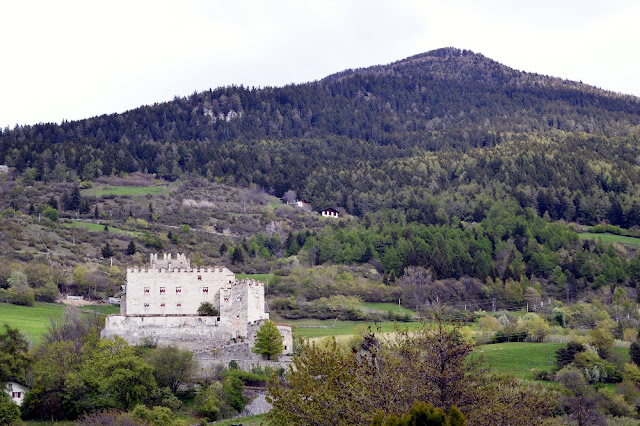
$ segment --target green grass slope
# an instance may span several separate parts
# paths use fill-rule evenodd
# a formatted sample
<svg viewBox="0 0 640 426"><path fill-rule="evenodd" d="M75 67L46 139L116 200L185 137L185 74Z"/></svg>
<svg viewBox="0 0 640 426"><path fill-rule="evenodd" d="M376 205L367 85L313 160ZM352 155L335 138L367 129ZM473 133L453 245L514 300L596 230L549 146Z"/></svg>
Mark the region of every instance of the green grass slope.
<svg viewBox="0 0 640 426"><path fill-rule="evenodd" d="M164 194L167 190L166 186L150 186L140 187L122 186L101 185L88 189L82 191L82 195L99 197L108 195L123 196L135 196L151 194L156 195Z"/></svg>
<svg viewBox="0 0 640 426"><path fill-rule="evenodd" d="M51 320L61 318L67 306L62 304L55 304L36 302L33 307L20 306L4 303L0 303L0 325L5 324L17 329L26 336L34 345L38 345L41 340L41 336L46 332ZM88 315L95 313L99 315L105 315L118 313L120 309L118 306L106 305L90 305L79 308L82 312Z"/></svg>
<svg viewBox="0 0 640 426"><path fill-rule="evenodd" d="M25 335L36 345L40 343L41 334L45 333L51 319L57 319L62 317L65 307L63 304L51 304L36 302L35 306L31 307L18 306L5 303L0 303L0 325L5 323L14 328L16 328Z"/></svg>
<svg viewBox="0 0 640 426"><path fill-rule="evenodd" d="M596 240L601 239L603 243L618 243L627 244L635 246L640 246L640 238L637 238L619 235L608 233L590 233L586 232L579 234L580 238L587 239Z"/></svg>
<svg viewBox="0 0 640 426"><path fill-rule="evenodd" d="M494 344L479 346L476 351L476 356L482 356L486 362L486 366L491 370L497 373L508 373L523 379L533 380L532 369L551 371L555 366L555 359L556 351L566 345L562 343L539 343L515 342L511 343Z"/></svg>

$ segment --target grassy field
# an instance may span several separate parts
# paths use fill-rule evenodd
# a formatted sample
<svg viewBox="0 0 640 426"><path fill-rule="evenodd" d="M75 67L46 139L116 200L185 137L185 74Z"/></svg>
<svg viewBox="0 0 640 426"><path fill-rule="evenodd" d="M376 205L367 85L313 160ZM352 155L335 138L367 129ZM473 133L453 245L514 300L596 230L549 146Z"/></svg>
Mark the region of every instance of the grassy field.
<svg viewBox="0 0 640 426"><path fill-rule="evenodd" d="M594 240L601 239L603 243L620 243L632 245L636 246L640 246L640 238L637 238L606 233L580 233L579 236L584 239L590 239Z"/></svg>
<svg viewBox="0 0 640 426"><path fill-rule="evenodd" d="M64 311L64 305L58 304L49 304L37 302L33 307L28 307L20 306L4 303L0 303L0 324L6 323L10 326L17 329L24 334L36 345L40 343L40 337L46 330L51 318L60 318Z"/></svg>
<svg viewBox="0 0 640 426"><path fill-rule="evenodd" d="M80 308L81 312L88 313L96 312L103 315L117 314L120 313L120 306L106 304L102 305L91 305L84 307Z"/></svg>
<svg viewBox="0 0 640 426"><path fill-rule="evenodd" d="M333 319L326 320L310 319L290 320L274 317L273 320L277 322L288 324L295 327L294 334L307 338L353 335L357 328L365 328L369 326L375 331L379 327L381 332L394 332L398 327L401 329L415 329L421 327L421 323L417 322L411 322L407 323L403 322L387 321L378 323L363 321L343 321L339 320L335 322L335 327L333 327L334 323Z"/></svg>
<svg viewBox="0 0 640 426"><path fill-rule="evenodd" d="M516 342L514 343L504 343L479 346L476 351L476 355L481 355L486 361L486 366L491 370L497 372L510 373L517 377L530 380L533 380L532 369L543 370L552 370L555 366L555 354L558 349L567 345L560 343L538 343Z"/></svg>
<svg viewBox="0 0 640 426"><path fill-rule="evenodd" d="M162 186L130 187L126 186L96 186L98 187L86 189L82 191L82 196L93 196L98 197L108 195L112 195L121 196L125 195L130 196L135 196L151 194L152 195L160 195L165 193L168 187Z"/></svg>
<svg viewBox="0 0 640 426"><path fill-rule="evenodd" d="M398 305L394 303L362 303L362 306L367 309L375 310L385 312L390 312L401 315L409 314L410 316L414 316L416 313L413 311Z"/></svg>
<svg viewBox="0 0 640 426"><path fill-rule="evenodd" d="M273 274L236 274L236 279L241 280L247 278L248 278L263 282L263 283L268 284L271 280L273 278Z"/></svg>
<svg viewBox="0 0 640 426"><path fill-rule="evenodd" d="M20 306L4 303L0 303L0 324L6 323L10 326L17 329L28 337L31 342L35 345L39 344L41 340L41 335L45 333L49 324L51 319L57 319L61 318L67 305L36 302L34 307L28 307ZM119 312L119 306L103 305L91 305L80 308L81 311L88 314L94 312L103 315Z"/></svg>
<svg viewBox="0 0 640 426"><path fill-rule="evenodd" d="M104 225L99 224L95 223L80 221L73 221L64 225L71 228L83 228L95 232L107 232L104 229ZM120 233L130 235L139 235L141 232L133 231L128 231L118 228L108 226L108 232Z"/></svg>

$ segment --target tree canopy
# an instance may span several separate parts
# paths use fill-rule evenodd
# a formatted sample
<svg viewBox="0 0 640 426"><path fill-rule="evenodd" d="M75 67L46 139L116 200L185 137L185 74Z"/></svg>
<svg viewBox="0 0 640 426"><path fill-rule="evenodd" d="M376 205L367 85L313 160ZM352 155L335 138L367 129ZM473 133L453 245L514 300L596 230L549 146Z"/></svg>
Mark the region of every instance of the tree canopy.
<svg viewBox="0 0 640 426"><path fill-rule="evenodd" d="M257 331L253 349L252 350L253 352L267 356L267 360L273 358L277 360L278 357L284 350L283 340L281 334L276 325L276 324L269 320L266 320Z"/></svg>

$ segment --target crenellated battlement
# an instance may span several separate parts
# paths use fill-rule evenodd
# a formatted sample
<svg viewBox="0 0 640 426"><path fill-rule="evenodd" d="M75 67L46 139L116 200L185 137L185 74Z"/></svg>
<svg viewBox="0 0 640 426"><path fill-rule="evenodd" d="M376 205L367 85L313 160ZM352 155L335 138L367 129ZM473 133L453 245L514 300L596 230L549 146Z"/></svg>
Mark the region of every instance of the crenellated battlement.
<svg viewBox="0 0 640 426"><path fill-rule="evenodd" d="M218 274L220 273L233 274L230 270L223 266L212 266L206 267L188 268L176 267L172 268L162 267L148 267L134 266L132 267L127 267L127 273L175 273L214 273Z"/></svg>

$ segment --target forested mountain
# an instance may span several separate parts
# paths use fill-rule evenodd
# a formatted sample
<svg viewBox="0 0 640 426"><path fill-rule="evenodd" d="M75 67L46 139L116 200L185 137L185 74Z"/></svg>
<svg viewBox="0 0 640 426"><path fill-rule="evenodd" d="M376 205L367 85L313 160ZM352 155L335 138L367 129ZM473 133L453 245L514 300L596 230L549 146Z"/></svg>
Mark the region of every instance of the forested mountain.
<svg viewBox="0 0 640 426"><path fill-rule="evenodd" d="M28 305L59 300L62 292L98 300L121 295L127 266L142 265L158 251L186 253L194 266L225 265L239 275L263 279L271 317L338 332L337 321L412 321L414 312L425 318L436 312L436 327L404 332L397 327L391 340L376 339L382 328L356 331L344 352L335 340L326 345L296 345L296 368L270 386L274 410L267 420L294 423L345 423L382 424L382 414L408 412L417 396L440 407L459 407L469 424L540 424L552 416L561 424L571 415L581 424L605 424L603 412L617 425L637 417L640 388L640 170L640 99L561 79L518 71L470 51L444 48L385 65L340 72L314 82L275 88L223 87L122 113L57 124L39 124L0 131L0 166L0 199L0 304ZM230 364L223 382L200 381L196 391L158 374L163 371L190 371L170 359L192 360L167 347L172 354L96 338L97 316L76 316L52 323L40 347L27 356L27 344L13 328L0 333L0 359L23 356L14 369L0 369L0 389L11 375L31 385L21 413L27 419L73 419L90 412L81 422L113 424L116 410L132 408L131 382L138 398L169 422L170 409L183 408L176 394L210 421L243 409L242 376L252 384L268 370L254 368L246 377ZM501 374L490 378L477 368L485 350L468 344L471 335L477 344L513 341L547 342L557 350L557 374L551 371L551 351L522 345L532 364L500 355L532 378L562 382L539 388ZM340 211L341 218L327 218L289 202L297 197L309 201L315 211L332 206ZM133 423L136 415L153 425L151 411L140 405L117 421ZM442 325L441 318L449 317L475 323L471 331ZM615 345L615 340L630 342L630 365ZM416 359L438 361L426 366L416 375ZM304 417L309 405L324 418ZM72 369L56 365L57 360L74 360ZM390 364L389 374L372 368ZM387 398L395 392L411 398Z"/></svg>
<svg viewBox="0 0 640 426"><path fill-rule="evenodd" d="M121 172L144 171L173 181L186 172L245 185L253 183L279 196L293 188L318 208L334 205L358 216L385 208L406 210L410 220L436 224L452 217L480 221L493 200L515 198L522 207L533 207L541 216L593 224L602 220L626 227L640 225L640 198L635 184L639 176L638 125L640 121L640 100L578 83L515 70L470 51L444 48L401 60L393 64L341 72L315 82L275 88L223 87L126 112L59 124L42 124L5 129L0 136L0 162L30 173L38 180L60 180L75 176L85 180Z"/></svg>

